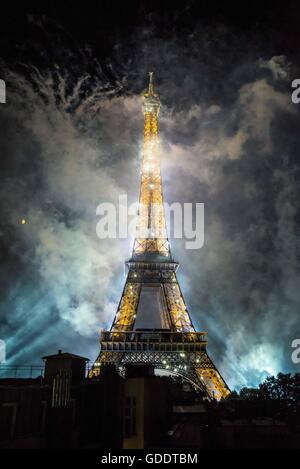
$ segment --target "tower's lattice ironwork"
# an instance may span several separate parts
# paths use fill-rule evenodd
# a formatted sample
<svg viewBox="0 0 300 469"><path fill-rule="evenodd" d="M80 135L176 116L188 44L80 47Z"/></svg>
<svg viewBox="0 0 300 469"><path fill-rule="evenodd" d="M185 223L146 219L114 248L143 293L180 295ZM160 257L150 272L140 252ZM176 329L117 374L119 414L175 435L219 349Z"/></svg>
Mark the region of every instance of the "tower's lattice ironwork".
<svg viewBox="0 0 300 469"><path fill-rule="evenodd" d="M206 332L196 332L182 295L176 274L178 263L172 259L167 233L164 213L159 151L158 126L158 116L160 105L159 97L154 88L153 73L150 73L149 85L143 96L144 124L144 136L137 234L134 243L132 257L126 264L128 268L127 277L119 305L110 331L101 332L100 341L100 352L91 372L92 376L100 374L104 364L114 364L121 370L128 364L148 364L173 373L181 375L206 392L209 398L222 399L230 393L228 387L206 352ZM148 327L139 327L139 320L148 315ZM151 314L156 315L156 324L151 322Z"/></svg>

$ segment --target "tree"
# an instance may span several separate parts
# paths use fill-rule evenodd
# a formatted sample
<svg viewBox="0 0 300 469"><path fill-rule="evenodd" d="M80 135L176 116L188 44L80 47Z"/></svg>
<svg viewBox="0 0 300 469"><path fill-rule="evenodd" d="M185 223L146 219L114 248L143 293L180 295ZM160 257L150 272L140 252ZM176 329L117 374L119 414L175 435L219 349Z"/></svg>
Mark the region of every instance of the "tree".
<svg viewBox="0 0 300 469"><path fill-rule="evenodd" d="M278 373L277 377L273 376L266 378L264 382L260 384L258 388L242 388L239 394L239 398L246 400L263 400L276 401L283 404L285 408L289 408L295 410L300 409L300 372L293 375L289 374Z"/></svg>
<svg viewBox="0 0 300 469"><path fill-rule="evenodd" d="M240 392L239 397L245 400L253 400L261 398L260 394L260 390L256 388L251 388L243 387Z"/></svg>
<svg viewBox="0 0 300 469"><path fill-rule="evenodd" d="M279 373L277 377L269 377L259 386L259 390L260 394L268 399L280 401L285 403L289 406L296 407L300 406L300 372L293 375L289 373L287 374Z"/></svg>

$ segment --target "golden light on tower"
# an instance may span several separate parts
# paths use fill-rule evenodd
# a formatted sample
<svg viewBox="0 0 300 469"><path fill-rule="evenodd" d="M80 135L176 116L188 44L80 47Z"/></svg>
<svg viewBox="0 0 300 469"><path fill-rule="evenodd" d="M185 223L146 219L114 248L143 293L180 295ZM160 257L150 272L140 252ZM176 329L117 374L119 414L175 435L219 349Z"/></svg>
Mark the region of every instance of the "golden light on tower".
<svg viewBox="0 0 300 469"><path fill-rule="evenodd" d="M141 179L137 233L133 250L133 257L137 257L146 252L155 252L165 256L169 256L170 252L166 228L163 204L162 184L161 179L158 132L158 115L160 107L160 101L159 96L155 91L153 79L153 72L149 72L149 85L143 96L144 126L144 133L143 152L141 172Z"/></svg>

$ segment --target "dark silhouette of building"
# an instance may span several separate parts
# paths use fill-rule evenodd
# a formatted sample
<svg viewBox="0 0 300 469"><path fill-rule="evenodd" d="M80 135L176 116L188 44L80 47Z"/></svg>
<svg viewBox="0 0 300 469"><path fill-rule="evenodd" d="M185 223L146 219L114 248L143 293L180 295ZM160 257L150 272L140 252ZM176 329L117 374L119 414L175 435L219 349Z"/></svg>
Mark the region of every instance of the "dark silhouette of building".
<svg viewBox="0 0 300 469"><path fill-rule="evenodd" d="M185 379L176 377L155 375L153 367L142 365L127 365L122 377L113 365L104 366L100 377L87 379L86 358L66 353L60 353L45 357L45 375L32 379L0 379L0 448L135 448L191 448L195 449L242 448L300 448L300 429L282 415L278 418L278 404L267 401L251 401L238 398L211 402L207 400L206 394L195 390Z"/></svg>

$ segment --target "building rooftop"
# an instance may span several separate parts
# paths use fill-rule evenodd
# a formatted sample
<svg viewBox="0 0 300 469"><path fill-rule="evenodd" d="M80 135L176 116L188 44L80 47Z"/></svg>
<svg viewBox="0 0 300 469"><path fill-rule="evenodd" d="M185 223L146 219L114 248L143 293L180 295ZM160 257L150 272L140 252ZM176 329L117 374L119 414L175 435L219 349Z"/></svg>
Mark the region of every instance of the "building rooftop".
<svg viewBox="0 0 300 469"><path fill-rule="evenodd" d="M70 358L79 360L83 361L89 361L89 359L88 358L77 355L71 353L65 352L63 353L60 349L57 354L49 355L42 357L43 360L48 359L55 359Z"/></svg>

